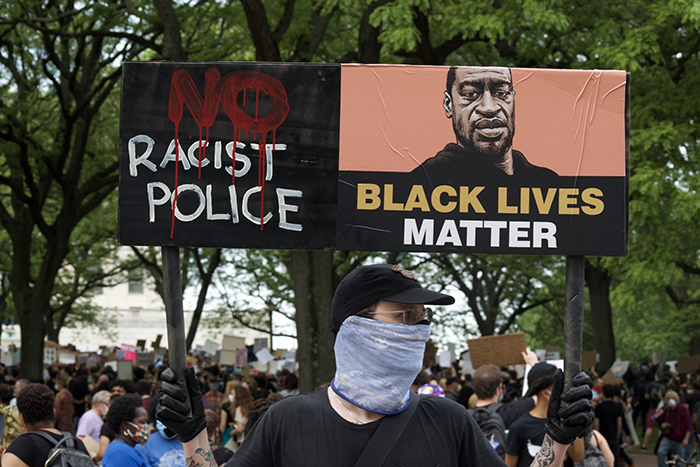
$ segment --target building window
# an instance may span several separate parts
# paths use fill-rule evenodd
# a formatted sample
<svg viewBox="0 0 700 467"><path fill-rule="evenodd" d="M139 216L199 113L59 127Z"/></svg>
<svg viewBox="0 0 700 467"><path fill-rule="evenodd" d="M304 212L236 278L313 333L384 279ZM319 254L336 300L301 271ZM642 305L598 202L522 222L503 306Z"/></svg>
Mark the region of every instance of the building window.
<svg viewBox="0 0 700 467"><path fill-rule="evenodd" d="M128 294L143 294L143 272L140 270L134 270L129 272L128 287Z"/></svg>

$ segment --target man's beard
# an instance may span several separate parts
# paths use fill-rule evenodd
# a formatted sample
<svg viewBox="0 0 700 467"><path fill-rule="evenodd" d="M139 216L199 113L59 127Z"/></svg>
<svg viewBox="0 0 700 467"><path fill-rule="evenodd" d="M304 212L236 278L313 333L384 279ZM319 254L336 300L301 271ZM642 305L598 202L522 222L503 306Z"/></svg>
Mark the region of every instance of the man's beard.
<svg viewBox="0 0 700 467"><path fill-rule="evenodd" d="M497 139L481 139L477 140L478 136L475 134L476 130L476 124L470 126L467 138L464 138L457 123L453 119L453 128L458 140L459 144L465 148L470 154L475 154L491 161L496 162L502 160L508 150L512 147L512 143L514 132L514 122L505 125L506 133Z"/></svg>

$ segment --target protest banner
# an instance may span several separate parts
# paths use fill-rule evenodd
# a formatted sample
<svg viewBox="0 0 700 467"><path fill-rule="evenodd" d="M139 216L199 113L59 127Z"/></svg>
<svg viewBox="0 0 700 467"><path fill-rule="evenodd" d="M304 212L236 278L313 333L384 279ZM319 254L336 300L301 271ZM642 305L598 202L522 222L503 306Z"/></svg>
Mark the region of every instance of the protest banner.
<svg viewBox="0 0 700 467"><path fill-rule="evenodd" d="M525 338L523 333L513 333L509 334L490 336L467 340L472 367L476 369L485 364L492 364L498 366L506 366L525 363L521 353L526 350Z"/></svg>
<svg viewBox="0 0 700 467"><path fill-rule="evenodd" d="M591 350L593 351L586 352L582 354L581 364L581 368L584 372L591 368L597 366L597 350Z"/></svg>
<svg viewBox="0 0 700 467"><path fill-rule="evenodd" d="M680 374L691 374L695 372L700 366L700 355L695 356L678 357L676 365L676 371Z"/></svg>
<svg viewBox="0 0 700 467"><path fill-rule="evenodd" d="M122 244L253 248L369 250L622 256L627 252L628 98L627 74L623 71L525 69L385 65L135 62L124 64L120 140L119 238ZM467 109L485 89L476 72L491 75L490 95L503 111L468 124Z"/></svg>

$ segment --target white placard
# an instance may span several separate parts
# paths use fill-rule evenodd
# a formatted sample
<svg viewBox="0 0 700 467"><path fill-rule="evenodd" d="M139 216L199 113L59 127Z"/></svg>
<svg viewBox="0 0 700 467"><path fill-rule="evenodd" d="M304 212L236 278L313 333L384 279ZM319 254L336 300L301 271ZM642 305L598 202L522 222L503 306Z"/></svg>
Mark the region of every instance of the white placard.
<svg viewBox="0 0 700 467"><path fill-rule="evenodd" d="M449 350L440 353L439 357L439 361L440 367L445 368L451 368L452 354Z"/></svg>
<svg viewBox="0 0 700 467"><path fill-rule="evenodd" d="M59 364L69 365L71 364L75 364L75 359L76 361L75 355L68 353L59 353Z"/></svg>
<svg viewBox="0 0 700 467"><path fill-rule="evenodd" d="M204 346L203 347L204 351L211 355L214 355L219 348L219 343L218 345L215 341L208 339L207 339Z"/></svg>
<svg viewBox="0 0 700 467"><path fill-rule="evenodd" d="M261 365L265 365L274 359L269 350L266 346L257 351L255 354L257 358Z"/></svg>

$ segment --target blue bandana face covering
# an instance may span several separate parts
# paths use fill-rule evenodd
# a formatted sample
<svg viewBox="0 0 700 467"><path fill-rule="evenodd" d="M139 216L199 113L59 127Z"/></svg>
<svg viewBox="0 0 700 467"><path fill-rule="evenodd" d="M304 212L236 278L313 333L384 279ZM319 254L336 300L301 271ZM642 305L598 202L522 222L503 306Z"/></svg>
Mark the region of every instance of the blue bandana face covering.
<svg viewBox="0 0 700 467"><path fill-rule="evenodd" d="M423 357L426 343L430 336L430 325L419 325L391 324L371 319L352 316L344 321L337 335L334 348L337 371L331 385L333 390L344 399L365 410L382 415L392 415L400 413L407 408L411 400L410 386L422 368Z"/></svg>

